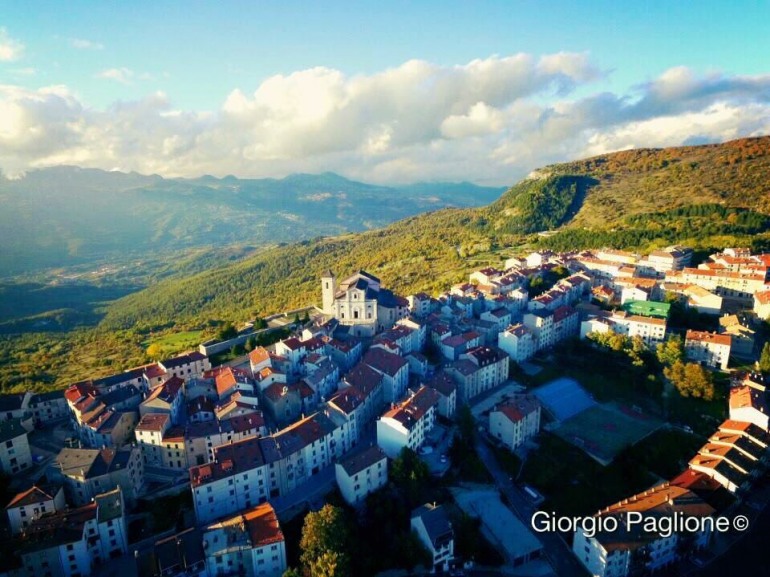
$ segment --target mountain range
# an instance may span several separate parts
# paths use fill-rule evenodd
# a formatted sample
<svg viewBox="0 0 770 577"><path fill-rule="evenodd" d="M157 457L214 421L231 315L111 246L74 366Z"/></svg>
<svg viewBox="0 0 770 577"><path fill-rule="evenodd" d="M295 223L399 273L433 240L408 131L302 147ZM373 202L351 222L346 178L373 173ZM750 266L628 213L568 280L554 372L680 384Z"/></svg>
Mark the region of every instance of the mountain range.
<svg viewBox="0 0 770 577"><path fill-rule="evenodd" d="M194 179L166 179L160 176L61 166L31 171L19 179L0 178L0 246L0 278L46 268L112 262L187 249L243 243L253 246L269 245L380 227L404 217L449 206L463 207L484 205L498 197L504 188L481 187L468 183L423 183L401 186L379 186L353 181L332 173L316 175L294 174L282 179L241 179L231 176L220 178L205 176Z"/></svg>

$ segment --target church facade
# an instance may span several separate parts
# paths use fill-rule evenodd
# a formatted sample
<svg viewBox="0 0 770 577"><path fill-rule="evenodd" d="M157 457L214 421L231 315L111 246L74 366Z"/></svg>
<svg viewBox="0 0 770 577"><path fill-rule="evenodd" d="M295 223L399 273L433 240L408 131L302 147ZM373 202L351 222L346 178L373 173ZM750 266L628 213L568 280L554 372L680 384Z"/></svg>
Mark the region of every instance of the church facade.
<svg viewBox="0 0 770 577"><path fill-rule="evenodd" d="M409 306L407 299L396 296L390 290L382 288L379 278L361 270L338 283L334 273L330 271L324 272L321 278L323 313L336 318L341 325L348 326L352 335L359 337L370 337L393 326L397 320L408 316Z"/></svg>

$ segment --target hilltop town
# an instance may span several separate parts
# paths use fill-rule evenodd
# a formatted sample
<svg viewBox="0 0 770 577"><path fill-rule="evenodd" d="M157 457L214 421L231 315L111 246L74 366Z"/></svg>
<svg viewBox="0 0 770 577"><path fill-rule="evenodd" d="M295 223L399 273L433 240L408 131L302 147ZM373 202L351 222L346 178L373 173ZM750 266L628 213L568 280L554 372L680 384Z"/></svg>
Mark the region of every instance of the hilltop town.
<svg viewBox="0 0 770 577"><path fill-rule="evenodd" d="M538 531L531 521L536 511L623 518L633 511L665 516L708 517L757 514L765 505L769 430L765 371L770 373L770 346L763 347L770 310L770 255L733 247L705 256L682 245L644 255L615 250L530 253L477 271L442 294L397 295L364 269L339 279L330 269L320 276L320 306L298 311L286 338L261 346L257 338L279 332L252 324L223 342L206 342L195 350L102 378L86 379L61 391L0 396L0 469L11 483L0 573L11 576L158 575L218 575L282 576L307 563L298 546L303 519L345 511L346 532L361 538L362 550L333 551L339 564L375 571L398 568L430 573L472 574L481 567L507 565L545 575L629 575L671 567L694 569L731 547L734 536L706 530L664 536L638 528L590 534L583 529ZM582 500L591 483L612 477L619 466L630 472L622 482ZM246 345L248 354L219 363L216 352ZM387 530L382 526L383 502L392 508ZM378 543L365 540L372 527L381 528ZM653 458L637 458L650 447L658 447Z"/></svg>

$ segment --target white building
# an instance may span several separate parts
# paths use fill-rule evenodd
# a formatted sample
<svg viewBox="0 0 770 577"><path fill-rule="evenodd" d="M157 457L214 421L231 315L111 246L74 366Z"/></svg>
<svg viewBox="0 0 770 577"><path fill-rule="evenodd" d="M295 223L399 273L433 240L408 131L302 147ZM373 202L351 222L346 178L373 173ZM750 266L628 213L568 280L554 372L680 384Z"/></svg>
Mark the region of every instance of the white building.
<svg viewBox="0 0 770 577"><path fill-rule="evenodd" d="M768 410L767 397L766 392L744 384L743 386L731 388L729 398L729 416L731 420L752 423L765 431L770 430L770 415Z"/></svg>
<svg viewBox="0 0 770 577"><path fill-rule="evenodd" d="M532 395L518 395L491 411L489 415L489 430L491 436L501 441L509 450L514 451L523 443L536 435L540 431L541 409L540 402Z"/></svg>
<svg viewBox="0 0 770 577"><path fill-rule="evenodd" d="M5 508L12 534L17 535L27 528L31 523L44 515L62 510L66 506L63 487L59 486L51 489L44 490L36 485L27 490L16 495Z"/></svg>
<svg viewBox="0 0 770 577"><path fill-rule="evenodd" d="M389 458L396 458L402 449L406 447L415 451L424 443L426 434L434 427L438 410L439 396L436 391L428 387L423 386L413 395L398 406L386 412L377 422L377 443Z"/></svg>
<svg viewBox="0 0 770 577"><path fill-rule="evenodd" d="M627 577L642 567L651 572L667 567L679 559L680 549L679 545L684 536L675 532L666 538L655 532L644 532L642 524L629 525L626 521L631 513L649 517L672 517L676 515L691 517L708 517L713 515L715 510L694 493L684 488L665 483L597 512L596 517L616 517L619 529L612 531L597 531L594 536L588 536L589 531L580 528L574 532L573 552L591 575L598 577ZM703 530L694 533L693 540L688 549L702 549L709 543L710 531Z"/></svg>
<svg viewBox="0 0 770 577"><path fill-rule="evenodd" d="M75 509L67 509L40 517L28 527L23 538L19 539L14 548L20 558L22 565L19 575L33 577L81 577L90 575L96 567L127 552L128 540L123 498L119 489L95 496L92 502Z"/></svg>
<svg viewBox="0 0 770 577"><path fill-rule="evenodd" d="M443 507L432 504L426 504L412 511L410 524L412 529L417 535L432 557L432 572L439 571L448 571L450 563L454 558L454 534L446 511Z"/></svg>
<svg viewBox="0 0 770 577"><path fill-rule="evenodd" d="M242 513L207 526L203 531L203 547L206 557L206 565L209 576L228 575L241 575L245 577L281 577L287 569L285 539L274 509L269 503L264 503Z"/></svg>
<svg viewBox="0 0 770 577"><path fill-rule="evenodd" d="M335 465L335 476L340 491L347 504L354 505L361 503L367 495L377 490L387 484L388 474L387 456L380 447L375 445L353 456L344 459Z"/></svg>
<svg viewBox="0 0 770 577"><path fill-rule="evenodd" d="M395 402L401 399L405 394L409 378L409 363L402 357L379 348L371 348L364 356L361 362L383 377L383 397L385 402Z"/></svg>
<svg viewBox="0 0 770 577"><path fill-rule="evenodd" d="M687 330L684 346L687 359L694 361L713 368L727 369L731 347L731 337L728 335L723 335L701 331Z"/></svg>
<svg viewBox="0 0 770 577"><path fill-rule="evenodd" d="M536 342L536 338L532 330L521 324L516 324L509 327L498 335L498 347L510 356L512 360L518 363L522 363L534 355L537 350Z"/></svg>
<svg viewBox="0 0 770 577"><path fill-rule="evenodd" d="M140 495L144 488L144 464L141 451L138 447L129 447L118 450L110 449L81 449L65 448L60 452L52 466L54 481L63 482L69 502L78 505L86 504L98 494L120 487L124 497L132 501Z"/></svg>
<svg viewBox="0 0 770 577"><path fill-rule="evenodd" d="M21 424L20 419L0 421L0 471L8 476L13 476L32 466L32 457L28 440L28 435L27 431Z"/></svg>
<svg viewBox="0 0 770 577"><path fill-rule="evenodd" d="M766 319L770 318L770 290L763 290L755 293L754 297L753 310L756 315L761 319Z"/></svg>

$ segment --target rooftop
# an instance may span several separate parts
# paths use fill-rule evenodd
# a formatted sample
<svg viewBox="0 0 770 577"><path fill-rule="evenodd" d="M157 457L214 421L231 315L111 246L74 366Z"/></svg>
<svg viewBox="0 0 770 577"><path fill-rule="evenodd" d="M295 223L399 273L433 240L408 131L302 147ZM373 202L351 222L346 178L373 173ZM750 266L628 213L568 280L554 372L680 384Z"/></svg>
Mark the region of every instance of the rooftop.
<svg viewBox="0 0 770 577"><path fill-rule="evenodd" d="M342 460L340 464L348 475L352 477L358 473L387 458L385 454L379 446L374 445L362 452Z"/></svg>

